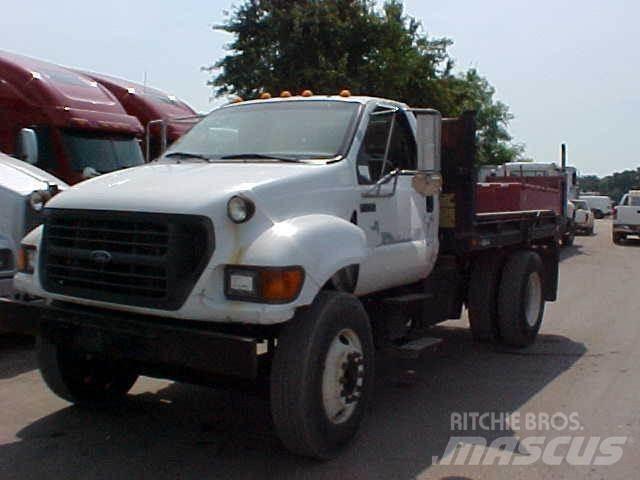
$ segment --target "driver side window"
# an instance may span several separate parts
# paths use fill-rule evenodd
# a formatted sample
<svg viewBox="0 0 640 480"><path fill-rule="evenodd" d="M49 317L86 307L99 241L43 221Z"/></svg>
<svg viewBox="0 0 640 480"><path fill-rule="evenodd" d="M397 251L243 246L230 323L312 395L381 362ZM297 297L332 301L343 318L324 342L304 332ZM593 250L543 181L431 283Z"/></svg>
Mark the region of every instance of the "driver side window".
<svg viewBox="0 0 640 480"><path fill-rule="evenodd" d="M383 170L385 151L392 120L394 116L387 107L378 107L370 117L369 123L357 158L357 168L358 180L360 184L373 184L383 176L396 169L407 170L415 170L417 166L417 148L415 139L405 114L399 111L395 115L394 125L387 163Z"/></svg>

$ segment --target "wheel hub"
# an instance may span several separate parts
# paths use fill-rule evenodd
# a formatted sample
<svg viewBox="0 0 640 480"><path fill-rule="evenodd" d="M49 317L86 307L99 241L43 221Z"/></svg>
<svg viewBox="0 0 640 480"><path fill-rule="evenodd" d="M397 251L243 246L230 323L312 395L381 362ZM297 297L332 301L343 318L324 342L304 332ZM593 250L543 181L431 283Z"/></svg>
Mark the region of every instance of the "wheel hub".
<svg viewBox="0 0 640 480"><path fill-rule="evenodd" d="M361 342L357 334L351 329L342 329L331 342L325 357L322 379L322 402L326 416L334 424L344 423L349 419L355 410L362 395L365 372L364 356Z"/></svg>
<svg viewBox="0 0 640 480"><path fill-rule="evenodd" d="M352 352L347 357L347 361L342 364L343 375L339 381L342 385L342 389L340 394L346 403L353 403L361 396L361 392L364 375L364 368L362 355L356 352Z"/></svg>

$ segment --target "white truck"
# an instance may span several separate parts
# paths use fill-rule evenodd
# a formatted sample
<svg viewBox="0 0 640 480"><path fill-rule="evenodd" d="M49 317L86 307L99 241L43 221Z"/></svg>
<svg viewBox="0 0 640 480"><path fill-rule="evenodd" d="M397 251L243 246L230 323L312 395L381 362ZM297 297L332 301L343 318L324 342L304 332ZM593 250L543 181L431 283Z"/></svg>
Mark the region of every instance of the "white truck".
<svg viewBox="0 0 640 480"><path fill-rule="evenodd" d="M588 205L590 209L593 213L596 219L601 219L613 213L613 202L611 198L607 196L599 195L580 195L579 198L580 200L584 200Z"/></svg>
<svg viewBox="0 0 640 480"><path fill-rule="evenodd" d="M594 214L589 208L588 204L583 200L575 199L570 202L573 206L572 210L573 210L572 214L574 221L576 232L580 232L589 235L594 235Z"/></svg>
<svg viewBox="0 0 640 480"><path fill-rule="evenodd" d="M24 328L18 330L29 330L28 325L24 317L25 310L23 305L19 309L24 318L18 320L12 313L14 307L12 299L16 292L13 287L13 277L15 273L21 239L30 231L42 222L42 212L45 202L59 191L68 187L63 181L32 165L4 154L0 153L0 332L13 331L16 325L21 324Z"/></svg>
<svg viewBox="0 0 640 480"><path fill-rule="evenodd" d="M523 348L533 342L541 325L545 301L554 301L557 292L559 219L551 210L475 214L475 117L470 113L456 119L444 119L433 109L411 109L402 103L378 98L352 96L344 92L339 96L304 96L242 102L216 109L169 149L158 161L84 182L53 198L47 206L45 223L23 239L24 259L14 283L19 290L48 300L41 313L38 356L42 377L54 392L71 403L96 404L123 398L140 374L213 385L268 380L275 431L287 448L299 454L322 459L334 456L355 436L372 397L375 348L416 350L430 344L428 326L459 316L466 303L474 338Z"/></svg>
<svg viewBox="0 0 640 480"><path fill-rule="evenodd" d="M621 244L629 236L640 236L640 190L631 190L621 198L620 204L613 209L613 216L612 239L615 244Z"/></svg>

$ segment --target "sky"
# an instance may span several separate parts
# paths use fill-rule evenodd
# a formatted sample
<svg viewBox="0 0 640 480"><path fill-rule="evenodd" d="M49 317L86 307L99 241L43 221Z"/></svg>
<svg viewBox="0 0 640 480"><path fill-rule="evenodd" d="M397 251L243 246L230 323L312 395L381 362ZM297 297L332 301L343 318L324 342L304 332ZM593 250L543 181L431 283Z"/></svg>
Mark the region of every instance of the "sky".
<svg viewBox="0 0 640 480"><path fill-rule="evenodd" d="M406 12L422 21L425 32L435 37L445 36L455 41L450 51L459 69L477 68L495 86L497 98L509 105L514 116L509 129L516 141L526 144L526 155L540 162L559 161L560 143L567 142L569 164L576 166L582 174L606 175L616 171L640 167L640 135L636 109L640 107L639 77L640 71L639 24L640 2L628 0L582 1L457 0L453 2L405 0ZM93 2L74 0L0 0L0 49L72 66L147 83L176 95L203 113L210 110L217 104L206 84L209 75L200 69L221 58L231 37L211 27L224 21L225 14L232 6L232 0L152 0Z"/></svg>

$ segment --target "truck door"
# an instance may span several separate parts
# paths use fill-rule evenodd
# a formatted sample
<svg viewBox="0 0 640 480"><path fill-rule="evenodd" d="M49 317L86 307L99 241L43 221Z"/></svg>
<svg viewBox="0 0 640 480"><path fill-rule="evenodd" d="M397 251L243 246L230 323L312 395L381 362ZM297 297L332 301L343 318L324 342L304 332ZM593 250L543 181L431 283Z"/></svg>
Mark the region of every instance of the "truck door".
<svg viewBox="0 0 640 480"><path fill-rule="evenodd" d="M430 270L431 249L437 250L437 220L434 216L435 209L434 198L425 197L414 188L413 184L417 168L418 149L411 124L405 112L380 105L371 115L357 159L357 170L360 195L359 224L366 233L372 252L369 260L361 266L357 293L364 293L414 282L426 276Z"/></svg>

